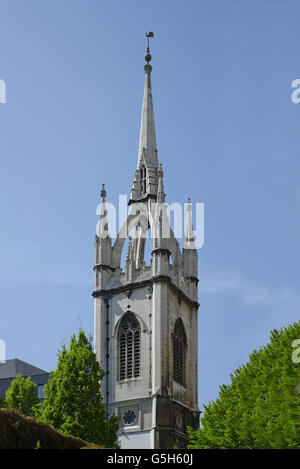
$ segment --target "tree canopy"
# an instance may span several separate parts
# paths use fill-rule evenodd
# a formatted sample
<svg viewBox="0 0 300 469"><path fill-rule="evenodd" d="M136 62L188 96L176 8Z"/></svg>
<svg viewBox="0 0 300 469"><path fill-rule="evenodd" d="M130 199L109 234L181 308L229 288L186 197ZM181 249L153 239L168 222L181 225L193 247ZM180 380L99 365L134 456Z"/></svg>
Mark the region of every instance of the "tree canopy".
<svg viewBox="0 0 300 469"><path fill-rule="evenodd" d="M50 373L50 378L44 390L44 401L40 412L39 419L57 429L90 442L101 444L109 448L117 447L117 441L118 419L113 415L107 422L104 404L102 403L101 388L100 384L104 374L93 350L91 339L87 337L83 331L79 330L78 337L72 335L68 350L64 344L58 352L58 361L56 370Z"/></svg>
<svg viewBox="0 0 300 469"><path fill-rule="evenodd" d="M285 328L271 331L270 340L268 344L251 354L247 363L235 370L231 377L231 384L220 386L219 398L214 402L210 402L208 406L204 406L205 411L201 421L201 428L195 431L189 429L190 443L189 448L207 449L212 448L222 449L239 448L270 448L274 449L293 448L300 448L300 321Z"/></svg>
<svg viewBox="0 0 300 469"><path fill-rule="evenodd" d="M37 395L37 385L31 381L30 376L26 379L19 374L17 374L15 379L12 381L10 386L6 392L4 404L4 407L8 409L13 409L17 410L26 416L33 416L35 412L35 408L41 403Z"/></svg>

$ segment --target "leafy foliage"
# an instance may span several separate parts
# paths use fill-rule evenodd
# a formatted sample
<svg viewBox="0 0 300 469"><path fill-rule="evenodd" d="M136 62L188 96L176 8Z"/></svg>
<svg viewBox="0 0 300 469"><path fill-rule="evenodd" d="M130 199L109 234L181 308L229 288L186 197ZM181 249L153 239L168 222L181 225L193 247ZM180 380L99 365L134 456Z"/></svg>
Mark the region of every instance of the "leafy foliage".
<svg viewBox="0 0 300 469"><path fill-rule="evenodd" d="M37 385L31 381L30 376L26 380L18 373L16 377L12 382L6 393L4 404L4 407L8 409L13 409L17 410L26 416L33 416L37 407L41 403L37 395Z"/></svg>
<svg viewBox="0 0 300 469"><path fill-rule="evenodd" d="M300 448L300 360L294 358L300 355L300 349L294 349L299 342L293 342L300 338L300 321L279 331L272 330L269 344L252 353L247 364L238 368L231 376L231 384L220 386L219 398L205 407L205 411L201 421L202 427L195 431L189 429L190 444L189 448L207 449L212 448L222 449L237 448L270 448L274 449L293 448Z"/></svg>
<svg viewBox="0 0 300 469"><path fill-rule="evenodd" d="M38 419L67 434L76 436L90 442L104 445L108 448L117 447L117 432L119 424L117 417L113 416L106 422L105 408L102 401L100 382L104 375L92 347L91 338L87 338L83 331L79 330L78 337L72 335L68 351L64 344L58 354L58 360L57 369L50 374L50 378L44 389L44 401Z"/></svg>

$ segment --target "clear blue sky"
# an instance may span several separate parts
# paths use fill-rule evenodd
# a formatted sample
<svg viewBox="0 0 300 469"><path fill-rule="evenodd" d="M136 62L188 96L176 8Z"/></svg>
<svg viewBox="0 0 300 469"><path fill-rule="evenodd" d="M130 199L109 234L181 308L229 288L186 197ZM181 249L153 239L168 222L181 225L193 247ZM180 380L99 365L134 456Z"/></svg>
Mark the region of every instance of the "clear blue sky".
<svg viewBox="0 0 300 469"><path fill-rule="evenodd" d="M109 200L116 203L119 193L128 194L136 164L144 78L145 32L151 30L157 35L152 42L153 90L159 157L164 167L167 201L185 202L188 197L205 204L205 245L199 252L199 406L216 398L219 385L229 382L229 374L239 365L246 362L251 351L267 342L270 330L299 320L300 294L300 163L300 106L291 102L291 82L300 76L299 46L300 40L300 1L263 0L126 1L76 0L2 0L0 6L0 79L6 80L7 104L0 104L0 206L1 212L0 249L0 337L6 341L8 358L16 357L47 370L55 368L58 345L81 327L93 334L93 270L96 212L101 184L105 181Z"/></svg>

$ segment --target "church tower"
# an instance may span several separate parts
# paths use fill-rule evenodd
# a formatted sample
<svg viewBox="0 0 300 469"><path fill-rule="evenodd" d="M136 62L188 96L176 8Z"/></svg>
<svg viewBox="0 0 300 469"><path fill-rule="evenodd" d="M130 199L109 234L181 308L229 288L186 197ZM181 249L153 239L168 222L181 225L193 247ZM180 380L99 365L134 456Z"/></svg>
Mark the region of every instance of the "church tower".
<svg viewBox="0 0 300 469"><path fill-rule="evenodd" d="M139 449L143 448L166 449L176 446L184 448L187 442L186 426L199 427L198 395L198 326L197 255L192 224L191 203L186 204L187 210L184 246L181 250L169 224L165 199L162 167L158 160L152 96L149 38L154 36L149 32L145 71L145 81L137 165L134 175L129 200L129 215L114 242L110 238L106 205L106 192L103 185L101 195L102 201L95 243L95 256L94 325L95 349L99 362L106 373L102 385L103 398L108 416L115 412L120 418L121 424L119 440L122 448ZM147 235L152 245L150 264L145 263L145 250ZM121 269L121 260L126 238L128 245L125 267Z"/></svg>

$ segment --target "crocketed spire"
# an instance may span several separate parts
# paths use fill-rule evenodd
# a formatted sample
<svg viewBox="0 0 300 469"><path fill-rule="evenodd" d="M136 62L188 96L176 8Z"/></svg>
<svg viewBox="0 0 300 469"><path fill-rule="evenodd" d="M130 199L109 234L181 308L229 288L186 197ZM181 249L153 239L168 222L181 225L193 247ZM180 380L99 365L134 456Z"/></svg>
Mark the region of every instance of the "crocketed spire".
<svg viewBox="0 0 300 469"><path fill-rule="evenodd" d="M154 117L154 112L152 94L151 80L151 76L152 66L148 64L144 66L145 73L145 77L144 96L143 101L141 122L140 131L139 147L138 158L138 167L142 164L143 160L147 166L153 166L157 168L158 166L157 150L156 135Z"/></svg>
<svg viewBox="0 0 300 469"><path fill-rule="evenodd" d="M145 59L147 63L144 67L145 73L145 80L140 131L137 168L136 169L133 180L130 199L133 200L144 198L150 195L155 197L157 190L157 184L158 162L156 137L152 93L151 78L152 66L149 64L152 58L150 54L149 43ZM147 36L148 38L154 36Z"/></svg>

